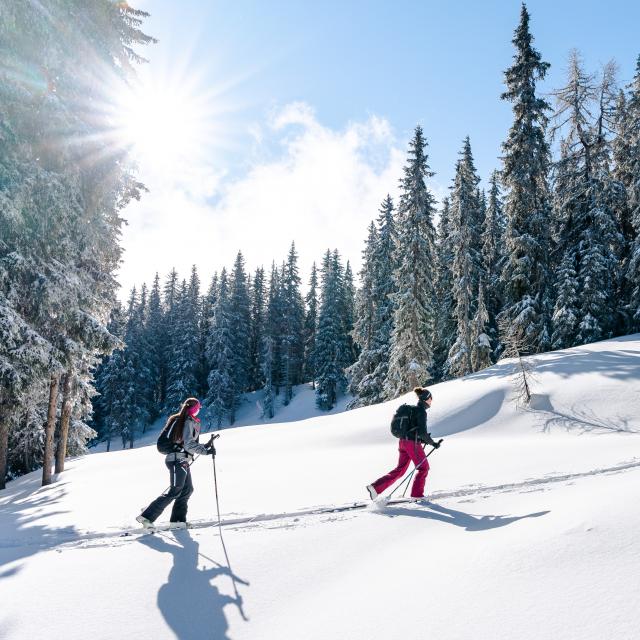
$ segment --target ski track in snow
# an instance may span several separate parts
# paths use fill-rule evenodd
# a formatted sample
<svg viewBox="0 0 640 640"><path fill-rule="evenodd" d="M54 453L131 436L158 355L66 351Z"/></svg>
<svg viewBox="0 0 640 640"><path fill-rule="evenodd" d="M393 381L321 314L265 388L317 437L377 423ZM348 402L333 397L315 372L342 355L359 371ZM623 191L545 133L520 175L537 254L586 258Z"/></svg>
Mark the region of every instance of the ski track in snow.
<svg viewBox="0 0 640 640"><path fill-rule="evenodd" d="M615 474L640 469L640 460L635 458L630 461L624 462L610 467L594 469L589 471L557 475L548 475L519 482L496 485L472 485L455 490L434 492L429 496L429 500L442 500L516 491L537 490L546 485L561 483L595 476ZM62 535L58 538L10 540L1 543L0 548L41 547L46 550L79 549L100 546L114 546L127 543L147 535L166 533L172 531L161 526L154 532L136 527L103 532L82 533L75 536ZM298 526L296 521L305 518L362 511L383 511L386 503L382 500L378 503L358 501L350 504L317 506L290 512L264 513L222 520L221 527L232 529L253 528L257 525L291 519L293 522L284 526ZM188 530L218 527L218 520L198 520L192 522ZM411 508L418 509L429 508L428 502L411 504ZM400 503L409 503L409 499L393 499L390 506ZM324 522L331 522L340 518L328 518Z"/></svg>

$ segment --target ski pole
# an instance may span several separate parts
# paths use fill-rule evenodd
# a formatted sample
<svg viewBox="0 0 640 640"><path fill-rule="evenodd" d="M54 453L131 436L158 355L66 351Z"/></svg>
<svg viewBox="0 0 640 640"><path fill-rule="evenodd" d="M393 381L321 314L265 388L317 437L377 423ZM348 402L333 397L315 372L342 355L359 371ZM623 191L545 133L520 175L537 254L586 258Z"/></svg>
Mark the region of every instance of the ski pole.
<svg viewBox="0 0 640 640"><path fill-rule="evenodd" d="M219 534L221 543L227 564L227 566L235 594L236 603L242 617L246 622L247 618L242 607L242 599L238 592L233 571L230 564L230 560L228 554L222 531L218 491L215 454L212 457L214 480L214 485ZM211 436L210 445L220 435L218 434Z"/></svg>
<svg viewBox="0 0 640 640"><path fill-rule="evenodd" d="M217 478L215 458L215 452L212 456L213 469L214 477L214 485L216 504L218 523L221 533L221 522L219 506L219 502L217 482ZM220 434L212 434L207 446L213 447L214 440L218 438Z"/></svg>
<svg viewBox="0 0 640 640"><path fill-rule="evenodd" d="M387 497L387 500L390 500L393 494L406 482L408 484L405 488L405 493L411 478L415 472L426 460L436 449L438 447L433 447L429 453L425 457L411 472L408 477L399 484ZM440 439L437 444L440 445L443 441L443 439Z"/></svg>

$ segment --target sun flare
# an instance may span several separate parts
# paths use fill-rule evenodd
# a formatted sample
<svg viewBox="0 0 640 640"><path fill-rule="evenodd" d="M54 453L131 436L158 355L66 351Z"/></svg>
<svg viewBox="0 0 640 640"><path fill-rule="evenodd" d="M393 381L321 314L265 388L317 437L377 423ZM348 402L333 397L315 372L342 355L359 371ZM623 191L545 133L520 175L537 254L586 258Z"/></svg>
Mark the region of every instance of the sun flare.
<svg viewBox="0 0 640 640"><path fill-rule="evenodd" d="M118 108L117 123L118 134L123 144L130 148L135 159L152 163L160 167L178 168L183 163L194 160L206 145L211 129L211 114L204 98L197 95L187 87L170 84L141 83L128 89L121 95Z"/></svg>

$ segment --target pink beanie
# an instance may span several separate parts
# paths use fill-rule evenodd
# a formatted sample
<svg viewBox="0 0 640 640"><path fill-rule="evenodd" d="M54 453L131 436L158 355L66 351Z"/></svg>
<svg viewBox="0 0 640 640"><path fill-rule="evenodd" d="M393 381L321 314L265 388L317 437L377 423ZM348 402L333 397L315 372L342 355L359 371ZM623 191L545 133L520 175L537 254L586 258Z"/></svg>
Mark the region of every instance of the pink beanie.
<svg viewBox="0 0 640 640"><path fill-rule="evenodd" d="M194 417L196 413L200 410L201 406L201 404L198 400L193 406L188 408L187 412L190 416Z"/></svg>

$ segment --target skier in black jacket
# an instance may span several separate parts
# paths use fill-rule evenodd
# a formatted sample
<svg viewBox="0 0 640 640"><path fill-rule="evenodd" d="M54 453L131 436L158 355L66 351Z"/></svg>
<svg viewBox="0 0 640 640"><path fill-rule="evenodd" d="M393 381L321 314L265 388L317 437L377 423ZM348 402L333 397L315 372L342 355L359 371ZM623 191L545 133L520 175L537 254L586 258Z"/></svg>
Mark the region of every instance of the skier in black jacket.
<svg viewBox="0 0 640 640"><path fill-rule="evenodd" d="M417 472L412 486L411 497L415 499L420 499L424 497L424 488L429 469L428 461L422 445L427 444L439 449L440 443L433 440L427 430L427 417L426 410L431 406L433 399L431 392L425 387L415 387L414 392L418 397L418 402L413 411L414 423L408 437L399 439L399 458L397 466L389 473L367 486L370 497L374 500L405 473L411 461L416 465Z"/></svg>

